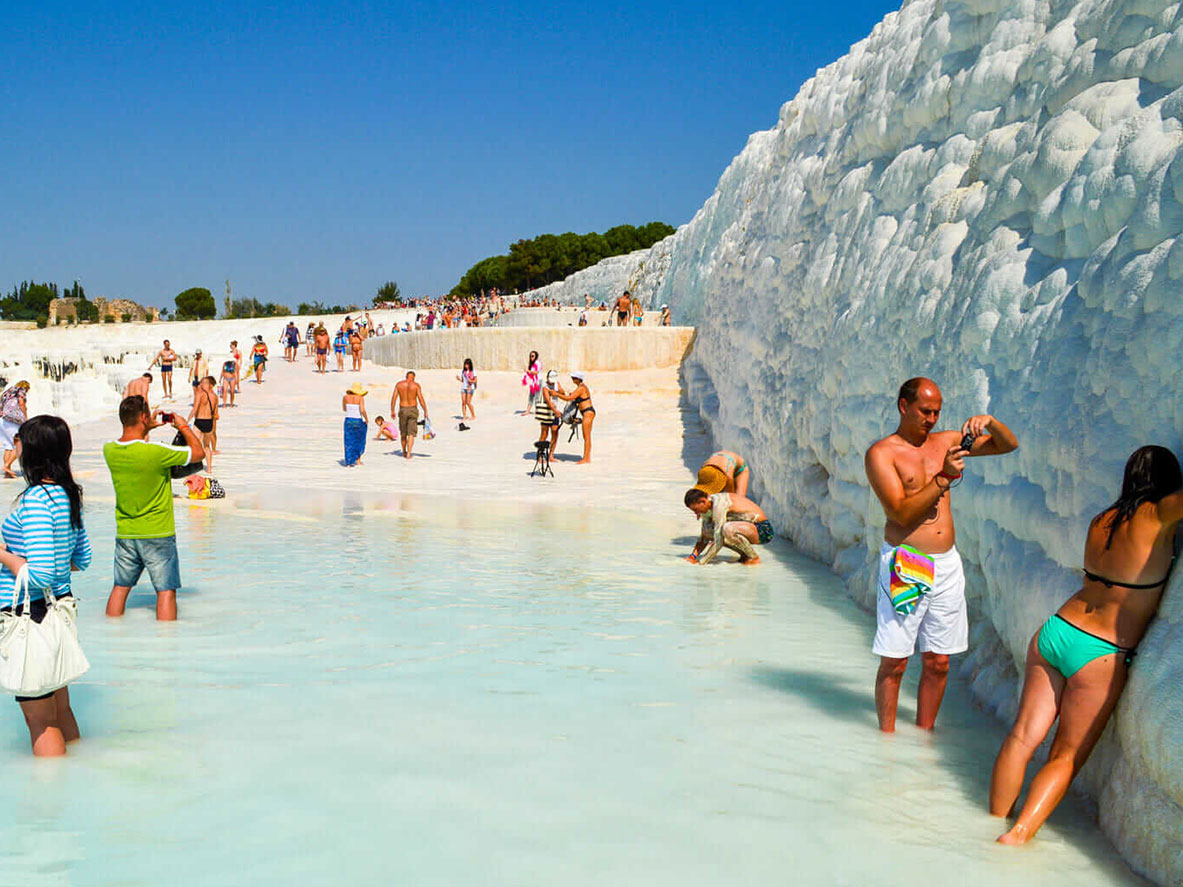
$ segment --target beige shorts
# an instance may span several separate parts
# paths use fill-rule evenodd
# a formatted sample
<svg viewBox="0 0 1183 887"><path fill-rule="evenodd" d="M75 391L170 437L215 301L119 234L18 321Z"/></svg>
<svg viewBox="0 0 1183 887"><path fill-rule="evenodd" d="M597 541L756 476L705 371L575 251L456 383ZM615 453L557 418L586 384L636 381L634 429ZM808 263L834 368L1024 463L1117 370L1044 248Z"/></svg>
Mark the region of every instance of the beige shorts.
<svg viewBox="0 0 1183 887"><path fill-rule="evenodd" d="M399 426L400 434L404 437L412 437L417 435L419 414L418 407L400 407L398 414Z"/></svg>

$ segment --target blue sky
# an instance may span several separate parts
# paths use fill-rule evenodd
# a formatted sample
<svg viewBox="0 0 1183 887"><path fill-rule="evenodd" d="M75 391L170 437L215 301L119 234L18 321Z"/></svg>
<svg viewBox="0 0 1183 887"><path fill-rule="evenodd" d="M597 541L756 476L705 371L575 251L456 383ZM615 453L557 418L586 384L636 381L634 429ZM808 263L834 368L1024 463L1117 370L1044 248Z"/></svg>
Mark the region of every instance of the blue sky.
<svg viewBox="0 0 1183 887"><path fill-rule="evenodd" d="M336 3L16 2L8 1L0 34L0 197L0 289L22 280L82 281L89 294L166 305L188 286L207 286L220 297L227 276L237 295L284 303L365 301L389 278L410 295L447 291L471 264L522 237L661 220L676 226L690 220L751 132L773 126L779 109L815 71L841 55L899 2L674 4L644 1L567 6L528 2L492 4Z"/></svg>

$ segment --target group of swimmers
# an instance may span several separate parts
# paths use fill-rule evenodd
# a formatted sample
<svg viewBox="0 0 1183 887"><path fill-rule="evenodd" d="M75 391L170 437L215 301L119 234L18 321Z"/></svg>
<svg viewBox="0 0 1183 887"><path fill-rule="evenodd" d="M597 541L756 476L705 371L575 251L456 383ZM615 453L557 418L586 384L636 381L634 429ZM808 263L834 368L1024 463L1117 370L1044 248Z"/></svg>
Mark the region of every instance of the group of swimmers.
<svg viewBox="0 0 1183 887"><path fill-rule="evenodd" d="M1097 743L1122 692L1137 646L1158 609L1173 561L1175 531L1183 516L1183 472L1173 452L1161 446L1143 446L1128 458L1118 499L1090 520L1084 549L1082 587L1041 626L1028 645L1019 712L1000 750L991 775L989 813L1015 819L998 842L1018 845L1032 838L1056 807ZM898 425L893 433L869 446L865 456L866 476L885 514L884 538L879 555L873 652L880 658L874 693L879 728L894 732L900 687L908 662L919 646L922 662L915 723L925 730L934 727L946 687L950 656L967 651L969 636L964 574L957 549L950 493L961 482L967 458L1006 455L1019 447L1016 435L994 415L970 416L957 430L935 431L942 409L941 391L933 380L919 377L905 381L897 393ZM689 560L705 563L723 547L738 551L741 563L759 563L751 546L771 538L772 528L758 505L745 497L751 473L737 452L719 451L701 467L697 485L686 493L685 504L702 518L703 530ZM1047 760L1033 777L1022 807L1018 803L1028 762L1059 719Z"/></svg>

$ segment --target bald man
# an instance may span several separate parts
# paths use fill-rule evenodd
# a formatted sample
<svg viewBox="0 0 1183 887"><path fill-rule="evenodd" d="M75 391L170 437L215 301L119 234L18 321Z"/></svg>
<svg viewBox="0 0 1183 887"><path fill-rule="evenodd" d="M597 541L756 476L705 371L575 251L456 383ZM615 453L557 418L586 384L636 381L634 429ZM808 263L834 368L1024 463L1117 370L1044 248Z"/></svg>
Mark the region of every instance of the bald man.
<svg viewBox="0 0 1183 887"><path fill-rule="evenodd" d="M1015 450L1019 443L1011 430L991 415L972 416L958 430L934 431L942 409L942 396L935 382L918 376L903 383L898 392L899 425L894 433L874 443L865 454L866 475L886 514L885 539L881 547L877 596L877 630L872 650L881 658L874 692L880 730L894 733L900 683L918 640L922 656L922 672L918 692L916 724L925 729L933 728L945 690L950 655L964 652L969 645L963 569L955 545L955 532L949 493L961 475L966 457L1000 455Z"/></svg>

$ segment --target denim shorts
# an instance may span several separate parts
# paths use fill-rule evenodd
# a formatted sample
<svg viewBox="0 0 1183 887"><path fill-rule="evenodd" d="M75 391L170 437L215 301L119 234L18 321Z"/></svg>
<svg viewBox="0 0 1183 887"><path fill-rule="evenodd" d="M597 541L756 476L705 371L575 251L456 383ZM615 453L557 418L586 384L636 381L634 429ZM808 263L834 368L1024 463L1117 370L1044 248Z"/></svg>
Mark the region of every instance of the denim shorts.
<svg viewBox="0 0 1183 887"><path fill-rule="evenodd" d="M119 538L115 540L113 585L130 588L135 586L146 567L155 591L177 590L181 583L178 555L175 536L155 538L131 539Z"/></svg>

